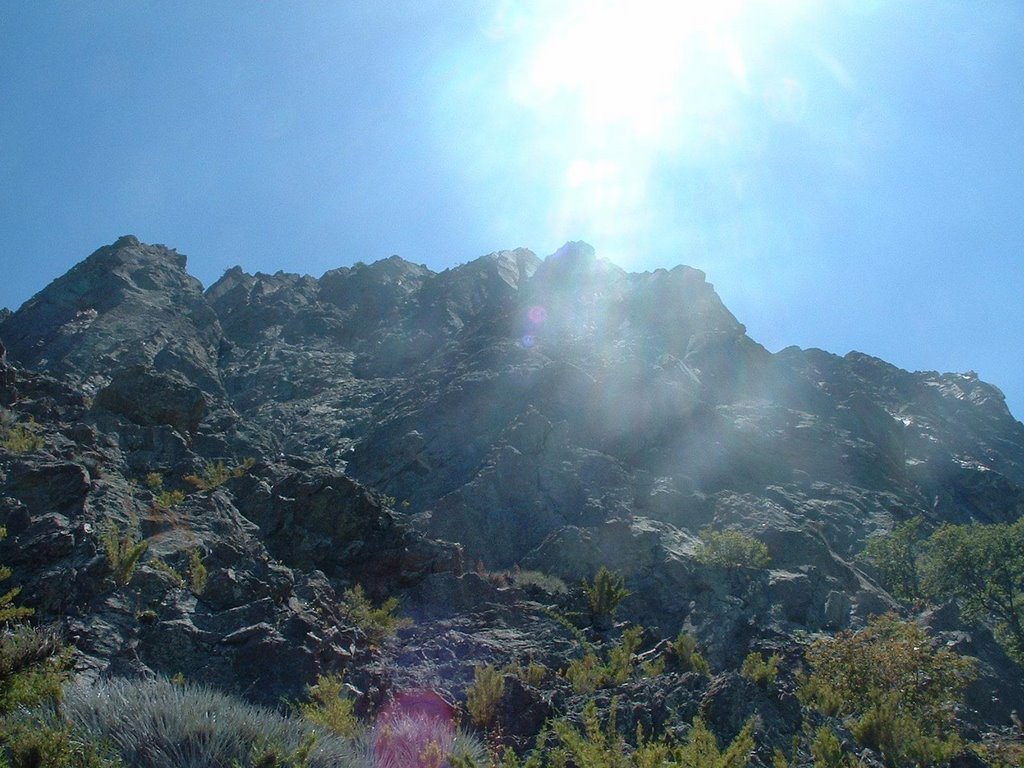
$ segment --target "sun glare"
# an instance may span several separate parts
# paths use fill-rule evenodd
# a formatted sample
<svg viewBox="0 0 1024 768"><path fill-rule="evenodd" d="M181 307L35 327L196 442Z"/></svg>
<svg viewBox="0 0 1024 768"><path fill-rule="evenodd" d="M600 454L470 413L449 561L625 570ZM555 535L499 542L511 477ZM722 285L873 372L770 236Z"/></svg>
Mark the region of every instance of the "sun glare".
<svg viewBox="0 0 1024 768"><path fill-rule="evenodd" d="M806 10L806 0L717 0L713 2L650 0L572 0L565 2L503 4L488 30L494 37L514 41L517 52L506 71L505 96L525 113L540 155L561 171L561 201L554 224L568 236L620 235L643 229L652 217L651 178L666 157L676 161L727 154L750 133L747 117L751 104L777 120L799 120L806 98L799 81L785 73L770 72L772 39Z"/></svg>
<svg viewBox="0 0 1024 768"><path fill-rule="evenodd" d="M653 0L612 1L579 3L548 19L546 33L519 71L513 72L510 87L515 98L528 107L547 108L554 100L563 100L579 111L579 120L596 127L611 125L639 137L659 137L678 115L694 102L705 105L714 85L708 81L709 74L717 75L724 69L738 87L745 87L745 64L728 28L737 15L737 2L702 3Z"/></svg>

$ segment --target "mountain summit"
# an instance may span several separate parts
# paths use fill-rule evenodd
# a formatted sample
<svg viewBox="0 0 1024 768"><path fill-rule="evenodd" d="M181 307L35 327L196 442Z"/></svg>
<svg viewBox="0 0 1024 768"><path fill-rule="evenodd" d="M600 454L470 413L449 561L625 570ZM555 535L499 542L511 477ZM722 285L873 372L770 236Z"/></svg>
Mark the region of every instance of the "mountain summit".
<svg viewBox="0 0 1024 768"><path fill-rule="evenodd" d="M0 367L0 394L13 419L33 419L44 447L28 454L3 451L2 519L11 535L0 551L41 618L62 619L94 674L172 674L208 666L208 681L264 702L299 693L323 669L347 669L372 709L397 686L433 687L456 699L473 664L528 655L556 667L569 642L538 606L551 596L502 585L487 574L530 571L575 585L607 566L623 576L631 593L621 616L665 638L687 627L716 669L737 667L752 647L783 647L797 635L855 628L898 604L859 557L869 539L917 517L929 531L945 523L1012 523L1024 515L1024 425L1012 418L998 389L970 374L909 373L870 356L791 347L773 355L748 336L701 271L684 266L635 275L602 259L586 243L568 243L543 261L527 250L500 251L439 273L398 258L334 269L321 276L249 273L235 266L205 291L176 251L127 236L98 250L0 322L7 357ZM111 591L96 532L112 522L150 538L150 552L173 564L202 551L210 578L200 598L173 588L147 558L125 592ZM394 594L417 623L402 650L374 648L335 613L340 594L357 583L376 599ZM980 628L972 640L983 678L969 702L977 722L994 722L1023 704L1020 672ZM700 564L701 534L708 529L754 535L771 552L771 568L733 570ZM707 690L707 711L722 729L745 705ZM134 604L155 606L145 628L127 620ZM956 618L934 617L935 631L965 632ZM778 702L778 743L794 717ZM181 481L217 468L195 494ZM458 645L458 652L440 648L440 636ZM169 505L171 488L190 492Z"/></svg>

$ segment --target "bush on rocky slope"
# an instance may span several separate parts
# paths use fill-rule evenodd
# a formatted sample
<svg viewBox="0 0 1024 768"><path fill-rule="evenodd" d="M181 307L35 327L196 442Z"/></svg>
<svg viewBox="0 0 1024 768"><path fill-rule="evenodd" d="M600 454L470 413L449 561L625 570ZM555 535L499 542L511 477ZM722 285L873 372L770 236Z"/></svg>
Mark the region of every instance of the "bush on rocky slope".
<svg viewBox="0 0 1024 768"><path fill-rule="evenodd" d="M805 701L827 714L842 718L861 743L880 752L887 765L893 768L904 765L928 765L944 762L961 750L962 744L954 726L955 711L974 672L972 662L944 648L936 650L925 632L914 623L900 620L894 613L873 619L863 630L845 632L813 642L805 656L812 670L805 680L801 694Z"/></svg>

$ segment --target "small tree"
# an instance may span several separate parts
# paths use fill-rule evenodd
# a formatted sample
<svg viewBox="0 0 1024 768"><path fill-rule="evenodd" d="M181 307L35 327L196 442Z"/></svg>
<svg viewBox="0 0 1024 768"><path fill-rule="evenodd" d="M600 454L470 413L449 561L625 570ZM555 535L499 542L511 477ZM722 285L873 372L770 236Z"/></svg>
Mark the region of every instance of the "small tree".
<svg viewBox="0 0 1024 768"><path fill-rule="evenodd" d="M972 621L988 616L996 622L996 636L1011 657L1024 665L1024 517L1013 524L972 525L944 525L928 539L922 563L924 592L937 599L958 599L965 620Z"/></svg>
<svg viewBox="0 0 1024 768"><path fill-rule="evenodd" d="M344 591L341 608L355 626L364 632L371 646L380 646L393 636L398 629L412 625L412 619L395 616L394 613L398 606L398 600L392 597L387 599L380 606L375 608L365 593L361 584Z"/></svg>
<svg viewBox="0 0 1024 768"><path fill-rule="evenodd" d="M960 749L961 743L953 727L954 708L960 702L964 688L973 677L973 666L970 661L945 649L934 650L925 632L914 623L901 621L895 614L886 614L871 621L867 627L856 632L847 631L815 642L807 650L806 659L813 669L801 688L801 699L828 714L842 717L860 742L881 752L887 766L926 764L947 760Z"/></svg>
<svg viewBox="0 0 1024 768"><path fill-rule="evenodd" d="M475 726L482 728L490 726L495 720L497 713L497 707L504 693L505 687L504 673L491 665L479 665L474 668L474 682L467 690L467 709Z"/></svg>
<svg viewBox="0 0 1024 768"><path fill-rule="evenodd" d="M918 516L894 526L891 532L869 539L860 557L873 567L878 574L883 584L893 596L902 601L910 602L922 599L924 595L921 585L919 560L923 550L921 531L923 518Z"/></svg>
<svg viewBox="0 0 1024 768"><path fill-rule="evenodd" d="M362 728L354 712L354 702L345 695L343 674L319 675L315 685L306 687L309 701L299 705L299 710L304 718L325 728L333 734L345 738L354 738L361 733Z"/></svg>
<svg viewBox="0 0 1024 768"><path fill-rule="evenodd" d="M591 622L595 628L604 631L611 629L614 624L614 615L622 601L631 594L624 586L624 577L619 573L609 571L606 566L601 566L591 584L584 581L582 586L587 598Z"/></svg>

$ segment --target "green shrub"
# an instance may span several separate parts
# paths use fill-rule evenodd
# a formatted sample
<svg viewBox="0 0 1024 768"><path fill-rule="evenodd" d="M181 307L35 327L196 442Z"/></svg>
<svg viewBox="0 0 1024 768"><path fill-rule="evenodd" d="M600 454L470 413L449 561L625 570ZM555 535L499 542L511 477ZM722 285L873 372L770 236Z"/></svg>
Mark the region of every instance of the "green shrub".
<svg viewBox="0 0 1024 768"><path fill-rule="evenodd" d="M972 662L945 649L934 650L925 632L914 623L902 621L892 613L872 620L867 627L856 632L846 631L834 637L818 640L807 649L806 659L813 670L801 686L800 699L827 714L841 717L861 743L880 751L886 764L894 767L918 760L930 761L959 750L961 743L954 729L954 709L961 701L963 690L974 674Z"/></svg>
<svg viewBox="0 0 1024 768"><path fill-rule="evenodd" d="M695 557L701 564L714 566L731 567L764 568L770 563L770 556L766 545L762 542L738 531L730 530L716 531L710 528L705 528L700 531L701 542L696 548Z"/></svg>
<svg viewBox="0 0 1024 768"><path fill-rule="evenodd" d="M844 752L838 738L830 727L823 725L816 730L811 744L810 749L814 764L814 768L855 768L861 764L859 760Z"/></svg>
<svg viewBox="0 0 1024 768"><path fill-rule="evenodd" d="M104 521L100 533L100 540L116 584L124 586L130 582L140 559L150 546L148 540L142 539L138 527L138 519L130 513L128 526L121 528L112 518Z"/></svg>
<svg viewBox="0 0 1024 768"><path fill-rule="evenodd" d="M123 764L117 756L104 753L96 743L83 739L66 725L58 725L32 720L23 720L6 729L2 739L4 747L0 754L8 760L0 764L12 768L117 768Z"/></svg>
<svg viewBox="0 0 1024 768"><path fill-rule="evenodd" d="M467 699L466 706L474 725L480 728L488 727L494 723L497 713L497 707L505 690L505 682L503 672L490 665L477 665L474 669L474 682L467 690Z"/></svg>
<svg viewBox="0 0 1024 768"><path fill-rule="evenodd" d="M710 666L697 649L697 640L681 630L679 634L673 642L673 648L679 663L684 671L695 671L706 675L710 675Z"/></svg>
<svg viewBox="0 0 1024 768"><path fill-rule="evenodd" d="M524 664L518 661L512 663L506 667L505 672L507 674L513 675L525 684L534 687L539 687L548 675L548 668L542 664L531 660Z"/></svg>
<svg viewBox="0 0 1024 768"><path fill-rule="evenodd" d="M376 609L367 597L361 585L344 591L341 607L343 612L354 625L364 633L371 646L379 647L393 637L398 629L411 626L413 622L409 619L395 616L394 613L398 606L397 598L389 598Z"/></svg>
<svg viewBox="0 0 1024 768"><path fill-rule="evenodd" d="M16 768L108 768L117 764L101 757L92 744L79 738L66 725L51 718L45 719L27 714L34 708L48 708L59 702L62 694L62 684L70 663L70 654L63 650L55 633L15 622L32 612L12 604L17 591L13 589L0 598L0 621L4 622L0 635L0 765ZM0 580L6 579L11 572L4 567L0 572ZM0 539L5 533L0 528Z"/></svg>
<svg viewBox="0 0 1024 768"><path fill-rule="evenodd" d="M154 505L160 510L168 510L184 501L185 497L185 493L180 489L171 490L165 489L163 476L156 472L150 472L145 479L146 486L154 493Z"/></svg>
<svg viewBox="0 0 1024 768"><path fill-rule="evenodd" d="M761 687L770 688L775 684L778 671L778 667L781 657L776 653L766 658L759 652L750 652L742 663L740 674Z"/></svg>
<svg viewBox="0 0 1024 768"><path fill-rule="evenodd" d="M69 661L69 654L62 649L55 633L22 624L16 624L5 628L0 636L0 715L8 714L16 709L33 707L41 703L60 699L61 687Z"/></svg>
<svg viewBox="0 0 1024 768"><path fill-rule="evenodd" d="M185 583L184 577L174 568L161 558L157 557L151 557L147 562L148 567L165 574L171 579L176 587L184 587Z"/></svg>
<svg viewBox="0 0 1024 768"><path fill-rule="evenodd" d="M11 453L22 453L40 450L44 445L44 440L37 432L39 427L31 417L28 422L7 427L0 428L0 445Z"/></svg>
<svg viewBox="0 0 1024 768"><path fill-rule="evenodd" d="M575 692L583 694L593 692L600 688L623 684L631 677L635 669L635 654L641 644L642 627L636 626L626 629L620 642L610 647L607 652L607 660L603 661L594 647L586 645L584 656L571 662L564 675L571 683Z"/></svg>
<svg viewBox="0 0 1024 768"><path fill-rule="evenodd" d="M344 676L340 674L318 676L316 684L307 688L309 701L300 705L299 710L302 716L311 722L322 726L336 736L352 740L364 730L354 713L354 702L346 696L344 689Z"/></svg>
<svg viewBox="0 0 1024 768"><path fill-rule="evenodd" d="M511 579L516 586L523 588L533 587L552 595L568 595L568 588L565 582L558 577L535 570L517 570L512 572Z"/></svg>
<svg viewBox="0 0 1024 768"><path fill-rule="evenodd" d="M610 629L614 623L614 615L622 601L631 594L625 587L624 576L610 571L603 565L598 571L592 583L584 581L582 586L587 599L590 613L591 622L594 627L603 630Z"/></svg>
<svg viewBox="0 0 1024 768"><path fill-rule="evenodd" d="M12 587L0 597L0 624L6 624L11 621L33 615L32 609L14 605L14 600L21 591L21 587ZM5 581L11 576L12 572L10 568L3 565L0 569L0 582ZM0 540L6 538L7 534L6 528L0 526Z"/></svg>
<svg viewBox="0 0 1024 768"><path fill-rule="evenodd" d="M184 476L183 480L189 483L199 491L209 491L224 484L230 479L242 476L255 465L255 458L248 457L240 464L229 468L223 460L205 462L201 474L192 474Z"/></svg>
<svg viewBox="0 0 1024 768"><path fill-rule="evenodd" d="M616 728L616 701L613 697L607 724L602 727L595 702L591 701L584 708L582 729L562 720L556 720L543 730L531 755L524 762L510 751L506 751L500 764L494 759L490 766L505 768L563 768L568 765L580 768L744 768L750 763L754 746L753 723L749 721L724 751L720 749L716 738L699 717L693 722L685 740L678 743L666 738L652 739L639 732L636 746L630 746ZM453 768L480 768L481 763L470 760L454 760Z"/></svg>
<svg viewBox="0 0 1024 768"><path fill-rule="evenodd" d="M189 553L189 582L190 590L197 596L201 594L205 589L207 583L208 575L207 569L203 561L201 553L199 549L192 549Z"/></svg>

